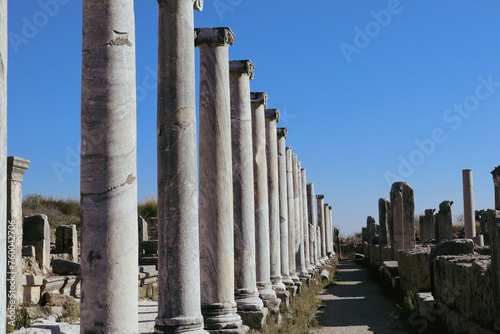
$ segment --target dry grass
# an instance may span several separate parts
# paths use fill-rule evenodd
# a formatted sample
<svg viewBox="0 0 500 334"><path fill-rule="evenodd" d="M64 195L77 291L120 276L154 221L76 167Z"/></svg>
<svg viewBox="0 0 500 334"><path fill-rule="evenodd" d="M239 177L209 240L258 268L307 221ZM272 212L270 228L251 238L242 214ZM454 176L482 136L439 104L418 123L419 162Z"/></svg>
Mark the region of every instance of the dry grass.
<svg viewBox="0 0 500 334"><path fill-rule="evenodd" d="M68 225L75 224L80 231L80 204L79 200L70 198L65 199L49 196L51 197L46 197L40 194L30 194L24 196L22 209L23 211L23 216L30 216L39 214L43 214L47 215L51 229L54 229L61 225Z"/></svg>

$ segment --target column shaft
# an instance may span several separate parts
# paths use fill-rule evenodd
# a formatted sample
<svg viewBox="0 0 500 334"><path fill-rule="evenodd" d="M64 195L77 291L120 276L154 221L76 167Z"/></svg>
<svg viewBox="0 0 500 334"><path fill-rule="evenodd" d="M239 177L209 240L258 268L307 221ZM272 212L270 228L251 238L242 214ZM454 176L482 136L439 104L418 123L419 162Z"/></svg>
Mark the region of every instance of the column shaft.
<svg viewBox="0 0 500 334"><path fill-rule="evenodd" d="M312 270L310 259L309 236L309 217L308 208L307 191L306 172L306 168L301 168L301 172L302 192L301 197L302 195L303 211L303 234L304 256L304 263L306 271Z"/></svg>
<svg viewBox="0 0 500 334"><path fill-rule="evenodd" d="M474 204L473 181L472 174L472 170L468 169L463 170L463 189L464 211L465 238L471 239L476 236L475 215Z"/></svg>
<svg viewBox="0 0 500 334"><path fill-rule="evenodd" d="M0 64L4 64L0 68L0 218L0 230L5 232L0 234L0 249L6 249L7 243L7 223L6 219L7 215L7 127L7 57L8 45L7 22L7 0L0 0ZM6 292L8 287L6 283L7 261L6 253L0 252L0 280L0 333L6 333L6 321L7 317L6 308Z"/></svg>
<svg viewBox="0 0 500 334"><path fill-rule="evenodd" d="M188 331L204 333L200 302L199 229L198 216L198 189L196 133L195 64L193 4L195 9L201 10L203 0L159 0L158 92L157 131L158 173L158 225L159 289L158 312L155 329L156 333L172 333Z"/></svg>
<svg viewBox="0 0 500 334"><path fill-rule="evenodd" d="M317 218L315 200L314 183L307 183L308 212L308 218L310 226L311 225L309 238L310 242L310 263L315 266L317 265L316 250L317 245L316 240L316 234Z"/></svg>
<svg viewBox="0 0 500 334"><path fill-rule="evenodd" d="M262 300L258 296L256 281L255 246L254 189L251 111L250 98L250 84L249 80L253 78L254 67L251 61L230 61L231 116L232 154L233 187L234 235L235 297L239 311L255 311L262 310L263 306Z"/></svg>
<svg viewBox="0 0 500 334"><path fill-rule="evenodd" d="M81 126L81 174L80 180L82 233L82 279L81 333L138 333L138 299L137 278L138 256L136 142L135 26L133 0L99 1L83 0Z"/></svg>
<svg viewBox="0 0 500 334"><path fill-rule="evenodd" d="M295 209L294 188L293 179L294 181L293 170L292 147L286 147L287 190L288 208L288 216L289 220L288 227L288 234L289 256L289 262L290 274L294 277L296 272L295 253Z"/></svg>
<svg viewBox="0 0 500 334"><path fill-rule="evenodd" d="M324 195L317 195L316 198L317 198L318 218L318 224L320 228L320 231L321 235L318 247L320 252L319 251L320 260L324 260L326 259L326 255L325 226L325 220L324 199Z"/></svg>
<svg viewBox="0 0 500 334"><path fill-rule="evenodd" d="M292 165L295 166L294 175L294 192L296 208L300 208L296 212L295 217L296 215L295 229L296 227L296 269L300 276L303 276L307 274L305 266L304 251L304 242L303 219L303 213L302 192L301 169L301 163L297 159L297 154L293 154L292 159L296 162Z"/></svg>

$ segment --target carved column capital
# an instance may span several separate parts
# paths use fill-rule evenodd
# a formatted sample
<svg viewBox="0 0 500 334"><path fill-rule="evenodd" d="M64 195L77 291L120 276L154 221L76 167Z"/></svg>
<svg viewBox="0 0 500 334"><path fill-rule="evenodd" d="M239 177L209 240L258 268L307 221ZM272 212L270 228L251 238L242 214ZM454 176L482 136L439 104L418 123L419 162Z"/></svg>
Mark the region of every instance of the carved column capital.
<svg viewBox="0 0 500 334"><path fill-rule="evenodd" d="M202 44L205 44L213 46L225 46L223 45L231 46L235 41L235 35L229 27L217 27L215 28L195 28L195 45L196 47Z"/></svg>
<svg viewBox="0 0 500 334"><path fill-rule="evenodd" d="M203 9L203 0L193 0L193 9L198 11L202 11Z"/></svg>
<svg viewBox="0 0 500 334"><path fill-rule="evenodd" d="M250 80L254 80L254 73L255 67L251 60L235 60L229 62L229 71L235 73L247 74L248 75Z"/></svg>
<svg viewBox="0 0 500 334"><path fill-rule="evenodd" d="M285 127L280 127L282 128L277 128L277 135L278 139L284 137L286 140L287 136L287 128Z"/></svg>
<svg viewBox="0 0 500 334"><path fill-rule="evenodd" d="M22 182L23 180L23 174L28 170L30 163L30 161L28 160L13 156L9 156L8 158L7 156L7 180L12 181Z"/></svg>
<svg viewBox="0 0 500 334"><path fill-rule="evenodd" d="M267 102L268 96L266 92L251 92L250 95L251 103L258 104L263 104L265 108L267 106Z"/></svg>
<svg viewBox="0 0 500 334"><path fill-rule="evenodd" d="M272 120L276 120L276 122L279 122L279 118L280 114L279 109L265 109L265 117L270 119Z"/></svg>

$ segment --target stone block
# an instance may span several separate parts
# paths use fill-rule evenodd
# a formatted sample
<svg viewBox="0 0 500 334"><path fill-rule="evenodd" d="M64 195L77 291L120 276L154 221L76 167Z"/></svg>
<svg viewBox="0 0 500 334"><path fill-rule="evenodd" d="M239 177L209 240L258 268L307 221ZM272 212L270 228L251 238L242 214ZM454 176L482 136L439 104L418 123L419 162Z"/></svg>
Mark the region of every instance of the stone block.
<svg viewBox="0 0 500 334"><path fill-rule="evenodd" d="M58 259L59 260L54 260L52 263L52 272L56 274L63 275L80 275L81 271L81 267L80 264L75 262Z"/></svg>
<svg viewBox="0 0 500 334"><path fill-rule="evenodd" d="M431 292L431 277L429 259L431 248L429 247L420 247L412 250L401 251L399 254L398 263L398 270L400 278L400 286L404 296L408 293L412 295L416 292Z"/></svg>
<svg viewBox="0 0 500 334"><path fill-rule="evenodd" d="M431 264L438 256L447 255L457 255L474 254L474 244L472 240L468 239L456 239L449 241L444 241L440 243L433 247L430 254L429 261Z"/></svg>
<svg viewBox="0 0 500 334"><path fill-rule="evenodd" d="M23 303L36 304L40 301L41 287L43 283L43 276L23 275Z"/></svg>
<svg viewBox="0 0 500 334"><path fill-rule="evenodd" d="M35 247L31 245L26 245L28 246L23 246L22 251L22 256L29 257L35 257L36 255Z"/></svg>
<svg viewBox="0 0 500 334"><path fill-rule="evenodd" d="M39 266L37 261L36 261L35 257L23 257L23 274L32 275L43 275L43 273Z"/></svg>
<svg viewBox="0 0 500 334"><path fill-rule="evenodd" d="M65 294L61 294L52 292L45 292L42 296L41 301L40 301L42 306L62 306L64 307L73 306L77 305L75 299L71 296Z"/></svg>
<svg viewBox="0 0 500 334"><path fill-rule="evenodd" d="M56 246L54 252L56 254L66 253L70 255L70 260L78 263L78 253L79 255L78 246L78 238L77 234L76 225L62 225L57 227L56 232Z"/></svg>
<svg viewBox="0 0 500 334"><path fill-rule="evenodd" d="M50 228L47 217L46 215L37 215L29 217L25 217L23 221L23 246L30 245L35 247L36 257L38 264L44 273L48 273L50 270Z"/></svg>
<svg viewBox="0 0 500 334"><path fill-rule="evenodd" d="M264 328L266 324L267 316L269 311L265 306L262 310L258 311L253 311L237 312L240 316L243 322L243 324L251 328L251 329L260 330Z"/></svg>

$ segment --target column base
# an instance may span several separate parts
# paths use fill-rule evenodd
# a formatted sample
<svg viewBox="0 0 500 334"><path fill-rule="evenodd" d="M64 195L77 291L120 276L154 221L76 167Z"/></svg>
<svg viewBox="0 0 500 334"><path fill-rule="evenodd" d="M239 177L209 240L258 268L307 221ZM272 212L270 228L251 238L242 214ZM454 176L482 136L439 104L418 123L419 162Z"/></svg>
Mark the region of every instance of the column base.
<svg viewBox="0 0 500 334"><path fill-rule="evenodd" d="M297 288L294 284L294 281L289 277L291 276L284 276L283 278L283 282L287 291L289 292L289 298L292 299L296 296L297 292Z"/></svg>
<svg viewBox="0 0 500 334"><path fill-rule="evenodd" d="M258 311L237 311L240 316L243 322L243 324L247 326L252 329L259 330L263 329L265 327L269 310L265 307Z"/></svg>
<svg viewBox="0 0 500 334"><path fill-rule="evenodd" d="M241 318L237 313L236 303L213 303L211 304L202 304L201 309L204 321L204 329L212 333L218 333L218 331L223 330L221 333L245 333L249 330L242 327L242 322Z"/></svg>
<svg viewBox="0 0 500 334"><path fill-rule="evenodd" d="M208 332L203 329L203 317L195 318L164 318L156 317L155 322L154 333L161 334L176 334L180 333L199 334L208 334Z"/></svg>
<svg viewBox="0 0 500 334"><path fill-rule="evenodd" d="M237 306L238 312L243 311L261 311L264 307L263 303L259 296L257 289L255 291L251 292L239 290L235 291L235 299Z"/></svg>
<svg viewBox="0 0 500 334"><path fill-rule="evenodd" d="M277 296L281 301L281 305L280 307L282 312L283 312L289 309L290 305L289 302L290 298L290 294L286 289L282 291L276 291L277 295Z"/></svg>
<svg viewBox="0 0 500 334"><path fill-rule="evenodd" d="M249 331L249 327L244 325L241 325L240 327L232 329L225 329L211 330L207 330L208 333L213 334L245 334Z"/></svg>

